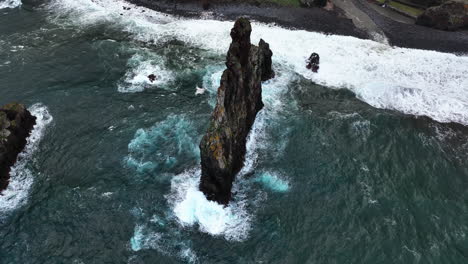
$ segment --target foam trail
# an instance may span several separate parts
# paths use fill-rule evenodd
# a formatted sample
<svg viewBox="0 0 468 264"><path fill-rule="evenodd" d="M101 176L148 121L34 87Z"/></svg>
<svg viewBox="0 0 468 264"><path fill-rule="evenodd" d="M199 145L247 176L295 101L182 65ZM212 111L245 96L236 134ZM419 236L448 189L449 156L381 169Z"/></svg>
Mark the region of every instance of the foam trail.
<svg viewBox="0 0 468 264"><path fill-rule="evenodd" d="M151 249L156 250L165 255L176 256L185 262L192 263L198 263L198 257L192 249L191 246L192 242L181 237L179 228L175 228L171 225L166 225L165 221L161 219L158 215L153 215L148 219L142 208L134 208L130 211L137 219L137 223L134 229L134 233L130 240L130 249L135 252Z"/></svg>
<svg viewBox="0 0 468 264"><path fill-rule="evenodd" d="M134 137L128 145L129 154L125 159L125 166L135 169L138 173L150 173L156 170L160 171L169 170L181 162L177 158L184 160L189 159L199 159L199 150L197 144L196 132L193 126L192 122L188 121L184 115L169 115L166 119L156 124L148 129L138 129Z"/></svg>
<svg viewBox="0 0 468 264"><path fill-rule="evenodd" d="M1 1L0 2L0 9L9 8L15 8L21 5L21 0L3 0Z"/></svg>
<svg viewBox="0 0 468 264"><path fill-rule="evenodd" d="M34 177L31 170L26 166L31 162L32 157L45 133L45 131L53 119L49 112L47 107L41 104L36 104L28 108L32 115L36 117L36 124L27 140L27 144L24 150L19 155L18 160L12 168L10 172L10 181L6 190L4 190L0 196L0 220L3 215L17 208L27 202L29 191L34 181Z"/></svg>
<svg viewBox="0 0 468 264"><path fill-rule="evenodd" d="M148 231L146 227L142 225L137 225L135 228L134 232L134 236L131 238L130 243L131 249L134 251L138 251L151 248L156 249L159 247L158 245L162 237L161 234L149 231Z"/></svg>
<svg viewBox="0 0 468 264"><path fill-rule="evenodd" d="M350 37L287 29L276 26L253 22L252 42L257 42L261 37L267 41L274 53L273 59L278 63L312 81L333 88L344 88L352 90L362 100L377 108L394 109L408 114L425 115L441 122L456 122L468 125L468 57L431 51L400 48L394 48L378 42ZM123 30L130 33L136 41L160 43L174 38L192 45L221 54L225 54L230 42L229 33L233 22L195 19L180 19L150 10L142 13L143 7L134 7L121 17L122 6L130 4L121 1L99 0L56 0L56 12L68 12L71 22L86 25L108 21L112 23L120 23ZM312 51L321 55L320 72L315 74L305 68L305 61Z"/></svg>
<svg viewBox="0 0 468 264"><path fill-rule="evenodd" d="M275 173L267 172L263 172L255 178L254 177L254 181L260 183L265 187L274 192L285 192L289 190L290 186L289 182L282 177Z"/></svg>

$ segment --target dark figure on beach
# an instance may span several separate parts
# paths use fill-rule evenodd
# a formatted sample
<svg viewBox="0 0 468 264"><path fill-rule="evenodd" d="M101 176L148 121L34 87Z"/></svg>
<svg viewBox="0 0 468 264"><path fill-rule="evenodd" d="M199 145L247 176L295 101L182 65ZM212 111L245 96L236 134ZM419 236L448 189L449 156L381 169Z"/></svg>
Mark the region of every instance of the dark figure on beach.
<svg viewBox="0 0 468 264"><path fill-rule="evenodd" d="M156 80L156 76L154 74L150 74L148 77L148 79L152 82L154 82Z"/></svg>
<svg viewBox="0 0 468 264"><path fill-rule="evenodd" d="M319 55L316 53L312 53L308 60L307 61L307 69L309 69L316 73L317 72L318 72L319 67L320 59Z"/></svg>

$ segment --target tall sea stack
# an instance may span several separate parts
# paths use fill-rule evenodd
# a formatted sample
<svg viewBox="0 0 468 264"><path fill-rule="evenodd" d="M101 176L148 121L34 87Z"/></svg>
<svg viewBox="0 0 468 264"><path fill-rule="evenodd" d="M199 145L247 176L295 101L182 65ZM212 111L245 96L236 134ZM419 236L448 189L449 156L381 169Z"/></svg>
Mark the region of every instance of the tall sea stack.
<svg viewBox="0 0 468 264"><path fill-rule="evenodd" d="M273 78L275 74L272 68L272 52L265 41L260 40L258 47L250 43L251 26L249 20L241 18L236 21L231 33L232 42L226 57L226 64L227 68L223 73L217 96L217 103L211 118L208 130L200 143L201 159L201 172L200 189L208 199L226 205L230 202L232 185L236 175L242 168L246 152L246 141L257 114L263 108L261 82Z"/></svg>
<svg viewBox="0 0 468 264"><path fill-rule="evenodd" d="M36 119L23 105L15 103L11 103L0 108L0 193L8 186L10 169L14 164L19 154L24 148L31 131L36 123Z"/></svg>

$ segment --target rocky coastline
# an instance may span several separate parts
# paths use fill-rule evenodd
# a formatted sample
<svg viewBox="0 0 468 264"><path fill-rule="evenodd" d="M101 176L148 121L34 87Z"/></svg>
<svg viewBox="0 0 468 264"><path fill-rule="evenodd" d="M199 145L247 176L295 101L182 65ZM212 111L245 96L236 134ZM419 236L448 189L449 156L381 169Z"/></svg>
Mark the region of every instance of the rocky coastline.
<svg viewBox="0 0 468 264"><path fill-rule="evenodd" d="M257 21L268 23L274 23L284 27L339 35L350 36L365 39L379 40L383 38L375 38L376 33L383 35L386 42L394 46L464 54L468 52L468 30L462 30L454 32L439 30L415 24L414 20L410 23L404 23L394 18L390 15L384 15L371 5L381 8L375 4L360 0L343 1L339 0L331 0L334 5L332 11L317 7L307 8L303 7L278 5L270 2L250 0L238 1L228 0L210 1L208 7L204 6L200 0L127 0L128 2L139 5L161 12L189 18L205 18L221 20L234 20L242 16Z"/></svg>
<svg viewBox="0 0 468 264"><path fill-rule="evenodd" d="M217 95L217 103L212 115L208 129L200 144L201 162L201 170L200 189L208 199L226 205L231 199L231 193L232 185L236 175L242 168L246 152L247 137L254 123L257 113L263 108L262 95L262 82L272 78L276 75L272 69L272 52L266 42L261 39L257 47L251 44L250 39L252 28L248 19L241 18L236 21L231 33L232 42L226 57L226 64L227 68L223 73Z"/></svg>
<svg viewBox="0 0 468 264"><path fill-rule="evenodd" d="M36 118L24 107L26 106L16 103L11 103L0 108L0 194L8 186L10 169L15 163L19 154L24 148L26 146L27 140L36 122Z"/></svg>

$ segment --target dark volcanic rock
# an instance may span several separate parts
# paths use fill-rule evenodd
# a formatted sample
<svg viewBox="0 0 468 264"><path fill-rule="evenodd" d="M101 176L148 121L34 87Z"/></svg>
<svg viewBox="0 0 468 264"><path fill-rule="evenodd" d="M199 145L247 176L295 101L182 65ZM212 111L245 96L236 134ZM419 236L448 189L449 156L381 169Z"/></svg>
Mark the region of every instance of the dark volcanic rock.
<svg viewBox="0 0 468 264"><path fill-rule="evenodd" d="M148 79L152 82L154 82L157 78L155 74L150 74L149 76L148 74Z"/></svg>
<svg viewBox="0 0 468 264"><path fill-rule="evenodd" d="M403 2L407 2L410 5L417 7L424 8L441 5L442 3L446 1L447 0L407 0Z"/></svg>
<svg viewBox="0 0 468 264"><path fill-rule="evenodd" d="M315 53L312 53L307 62L306 68L311 70L316 73L318 72L320 62L320 58L318 54L314 52Z"/></svg>
<svg viewBox="0 0 468 264"><path fill-rule="evenodd" d="M322 7L326 6L327 2L327 0L300 0L300 2L301 6L306 7Z"/></svg>
<svg viewBox="0 0 468 264"><path fill-rule="evenodd" d="M3 106L0 110L0 192L6 188L8 184L10 168L14 165L19 154L25 147L28 137L36 122L36 118L21 104L13 103Z"/></svg>
<svg viewBox="0 0 468 264"><path fill-rule="evenodd" d="M261 94L262 90L261 82L274 77L271 58L273 54L267 43L261 40L258 47L250 44L251 25L247 19L241 18L236 21L231 33L232 42L229 49L226 60L227 69L223 73L217 96L217 104L212 115L210 124L207 132L200 143L202 175L201 173L200 189L208 199L223 204L227 204L231 197L231 188L236 175L243 166L246 150L246 142L248 134L255 120L256 114L262 109L263 105Z"/></svg>
<svg viewBox="0 0 468 264"><path fill-rule="evenodd" d="M449 1L439 6L429 8L422 14L416 19L416 24L435 28L443 30L456 30L461 29L468 28L468 5L462 2L454 1Z"/></svg>

